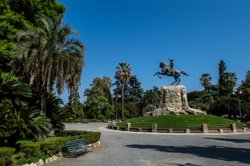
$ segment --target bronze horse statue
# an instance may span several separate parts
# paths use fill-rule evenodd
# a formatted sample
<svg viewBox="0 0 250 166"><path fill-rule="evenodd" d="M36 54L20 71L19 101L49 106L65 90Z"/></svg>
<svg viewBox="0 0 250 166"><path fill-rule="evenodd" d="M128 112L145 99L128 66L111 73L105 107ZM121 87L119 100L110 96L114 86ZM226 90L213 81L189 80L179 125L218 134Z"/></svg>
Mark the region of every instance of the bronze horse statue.
<svg viewBox="0 0 250 166"><path fill-rule="evenodd" d="M161 72L157 72L153 75L156 76L157 76L161 79L162 77L160 76L169 76L174 77L175 81L172 83L170 84L173 85L175 85L173 84L177 85L179 84L181 80L180 78L181 74L188 76L189 76L185 71L181 71L175 70L173 68L172 69L173 65L171 65L172 67L168 67L166 63L167 62L162 61L161 63L160 61L160 68L162 68L162 71Z"/></svg>

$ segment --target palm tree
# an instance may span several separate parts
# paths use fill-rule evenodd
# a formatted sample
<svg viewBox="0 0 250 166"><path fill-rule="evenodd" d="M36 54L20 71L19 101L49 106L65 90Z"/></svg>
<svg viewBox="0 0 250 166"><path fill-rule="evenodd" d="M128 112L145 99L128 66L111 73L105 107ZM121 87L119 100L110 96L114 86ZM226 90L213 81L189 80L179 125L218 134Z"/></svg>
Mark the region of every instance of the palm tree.
<svg viewBox="0 0 250 166"><path fill-rule="evenodd" d="M144 108L150 105L152 105L157 108L159 107L160 101L160 97L161 99L160 95L159 90L157 87L153 87L152 89L147 90L144 94L142 99L142 103L144 107Z"/></svg>
<svg viewBox="0 0 250 166"><path fill-rule="evenodd" d="M122 99L122 117L124 120L124 88L125 86L129 81L131 77L131 66L128 64L124 62L120 63L119 62L119 66L116 69L115 77L121 82L122 86L121 92L123 93L121 95Z"/></svg>
<svg viewBox="0 0 250 166"><path fill-rule="evenodd" d="M48 95L48 98L46 103L46 107L49 108L49 111L47 111L47 117L51 119L51 123L56 134L63 130L65 126L62 121L63 119L64 113L65 115L65 109L64 111L61 107L63 104L63 100L60 98L56 97L55 93L52 93Z"/></svg>
<svg viewBox="0 0 250 166"><path fill-rule="evenodd" d="M15 51L16 61L15 63L20 66L18 71L23 80L24 80L31 85L38 91L40 100L41 114L46 114L46 99L55 82L59 96L63 92L64 88L64 83L69 90L77 90L84 62L84 46L79 40L72 38L72 35L77 34L67 25L62 23L62 19L57 21L53 21L50 19L42 19L40 27L26 32L22 32L18 33L18 39L19 43Z"/></svg>
<svg viewBox="0 0 250 166"><path fill-rule="evenodd" d="M211 80L212 82L212 76L211 78L210 74L206 73L203 73L201 76L200 80L201 84L204 88L206 92L208 92L212 85Z"/></svg>
<svg viewBox="0 0 250 166"><path fill-rule="evenodd" d="M0 137L4 137L9 140L9 143L14 143L19 139L25 139L31 137L37 138L42 135L47 134L51 127L50 120L45 117L40 115L38 110L34 107L31 107L29 103L32 97L31 89L30 86L19 81L19 79L12 74L8 73L0 73ZM4 144L4 139L0 140L0 145Z"/></svg>

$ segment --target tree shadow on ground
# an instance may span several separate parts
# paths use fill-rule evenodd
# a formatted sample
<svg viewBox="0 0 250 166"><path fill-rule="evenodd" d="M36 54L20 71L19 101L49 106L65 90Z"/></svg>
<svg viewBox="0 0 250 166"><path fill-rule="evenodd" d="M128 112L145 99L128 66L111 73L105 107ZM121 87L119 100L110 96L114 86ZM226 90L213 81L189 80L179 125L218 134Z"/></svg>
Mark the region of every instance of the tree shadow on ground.
<svg viewBox="0 0 250 166"><path fill-rule="evenodd" d="M224 138L203 138L206 139L216 140L223 141L227 141L237 143L249 143L250 141L250 140L242 139L238 139Z"/></svg>
<svg viewBox="0 0 250 166"><path fill-rule="evenodd" d="M152 145L144 145L136 144L133 144L129 145L125 145L130 148L145 149L153 149L159 151L170 153L178 153L191 154L202 157L226 161L235 161L243 163L247 163L250 164L250 149L244 148L225 147L221 146L209 146L205 147L189 146L178 147L176 146L172 146Z"/></svg>
<svg viewBox="0 0 250 166"><path fill-rule="evenodd" d="M200 165L193 164L189 163L179 164L175 163L165 163L169 165L182 166L202 166Z"/></svg>

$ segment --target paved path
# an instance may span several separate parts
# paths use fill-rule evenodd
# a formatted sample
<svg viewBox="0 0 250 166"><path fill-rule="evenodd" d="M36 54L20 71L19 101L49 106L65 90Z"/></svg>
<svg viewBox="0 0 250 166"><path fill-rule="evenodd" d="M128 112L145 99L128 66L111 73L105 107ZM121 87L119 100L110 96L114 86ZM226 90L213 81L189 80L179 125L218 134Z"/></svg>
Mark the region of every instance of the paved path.
<svg viewBox="0 0 250 166"><path fill-rule="evenodd" d="M242 135L222 135L218 136L208 135L168 135L146 134L138 134L117 132L106 130L101 130L101 126L107 125L106 124L99 123L94 124L67 124L66 129L88 130L95 131L102 131L101 142L103 147L78 158L66 158L49 164L46 166L167 166L233 166L250 165L250 134Z"/></svg>

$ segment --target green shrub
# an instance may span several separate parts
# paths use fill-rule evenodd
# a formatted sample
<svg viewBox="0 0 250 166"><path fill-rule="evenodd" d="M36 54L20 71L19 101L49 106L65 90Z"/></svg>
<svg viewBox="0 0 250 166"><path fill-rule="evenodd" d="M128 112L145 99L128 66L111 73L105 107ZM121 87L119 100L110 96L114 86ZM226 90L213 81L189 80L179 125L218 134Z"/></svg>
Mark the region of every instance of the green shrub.
<svg viewBox="0 0 250 166"><path fill-rule="evenodd" d="M65 146L66 139L58 138L59 139L49 140L49 139L45 141L40 143L41 147L41 149L39 149L47 155L51 156L58 153L62 151L62 150Z"/></svg>
<svg viewBox="0 0 250 166"><path fill-rule="evenodd" d="M89 122L103 122L101 120L97 119L89 119Z"/></svg>
<svg viewBox="0 0 250 166"><path fill-rule="evenodd" d="M66 142L69 141L81 138L85 138L87 144L96 142L100 139L101 133L99 132L93 132L81 131L73 130L71 131L64 131L60 132L60 137L48 137L45 141L39 142L35 142L27 140L22 140L17 142L16 144L18 148L21 153L24 153L24 158L20 158L17 162L18 163L24 163L22 162L30 163L39 160L39 158L44 159L45 159L57 153L66 151Z"/></svg>
<svg viewBox="0 0 250 166"><path fill-rule="evenodd" d="M63 131L58 135L63 136L64 136L68 138L68 140L71 140L81 138L85 138L86 142L88 143L92 143L96 142L100 139L101 133L99 132L89 132L85 131L71 130L67 130Z"/></svg>
<svg viewBox="0 0 250 166"><path fill-rule="evenodd" d="M38 153L38 152L40 149L41 145L37 142L32 142L34 143L28 143L20 144L20 145L19 147L21 152L25 153L27 157L32 156L37 153Z"/></svg>
<svg viewBox="0 0 250 166"><path fill-rule="evenodd" d="M2 166L11 165L12 161L12 156L16 150L15 148L7 147L0 147L0 166Z"/></svg>
<svg viewBox="0 0 250 166"><path fill-rule="evenodd" d="M99 115L98 115L97 119L103 121L105 120L105 116L101 114Z"/></svg>
<svg viewBox="0 0 250 166"><path fill-rule="evenodd" d="M72 130L63 130L65 131L61 131L59 134L59 136L75 136L90 133L86 131Z"/></svg>

